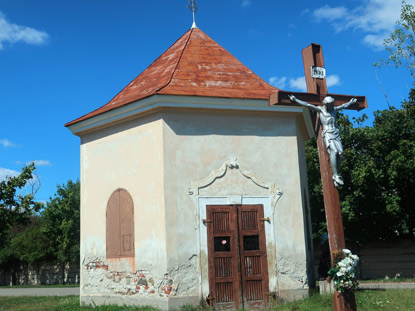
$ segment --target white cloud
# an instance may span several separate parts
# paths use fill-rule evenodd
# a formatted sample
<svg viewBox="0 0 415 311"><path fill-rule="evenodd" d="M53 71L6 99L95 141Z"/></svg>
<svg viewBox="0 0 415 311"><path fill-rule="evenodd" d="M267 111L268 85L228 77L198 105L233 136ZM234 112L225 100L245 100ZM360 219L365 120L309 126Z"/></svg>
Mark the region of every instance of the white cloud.
<svg viewBox="0 0 415 311"><path fill-rule="evenodd" d="M245 7L250 7L252 3L250 0L243 0L241 4L243 6L241 7L247 8Z"/></svg>
<svg viewBox="0 0 415 311"><path fill-rule="evenodd" d="M291 79L289 80L289 84L291 88L296 89L302 91L307 91L305 77L297 77L299 78Z"/></svg>
<svg viewBox="0 0 415 311"><path fill-rule="evenodd" d="M9 140L7 139L0 139L0 145L2 145L4 147L16 147L16 145Z"/></svg>
<svg viewBox="0 0 415 311"><path fill-rule="evenodd" d="M330 75L326 77L326 81L327 87L336 86L341 84L340 79L338 75Z"/></svg>
<svg viewBox="0 0 415 311"><path fill-rule="evenodd" d="M289 84L291 88L304 92L308 91L307 90L306 81L304 76L302 77L298 77L294 79L289 79ZM335 86L341 84L340 79L338 75L330 75L326 77L326 81L327 87Z"/></svg>
<svg viewBox="0 0 415 311"><path fill-rule="evenodd" d="M286 81L288 79L285 77L280 77L282 78L276 77L275 76L270 78L269 79L269 84L270 84L275 87L280 89L284 89L286 85Z"/></svg>
<svg viewBox="0 0 415 311"><path fill-rule="evenodd" d="M383 47L383 40L393 32L396 22L400 18L401 0L366 0L363 4L352 9L348 9L344 6L332 7L326 5L317 9L312 12L312 15L318 22L329 21L336 32L340 32L349 29L358 29L365 33L363 43L371 47L376 50ZM407 0L406 2L415 6L415 0Z"/></svg>
<svg viewBox="0 0 415 311"><path fill-rule="evenodd" d="M5 15L0 11L0 49L4 48L3 47L3 43L7 42L12 44L17 42L22 41L28 44L40 45L46 43L49 37L48 33L41 31L35 29L30 27L19 25L11 23L7 20Z"/></svg>
<svg viewBox="0 0 415 311"><path fill-rule="evenodd" d="M9 169L0 167L0 181L3 180L4 180L8 177L15 177L19 175L19 172Z"/></svg>
<svg viewBox="0 0 415 311"><path fill-rule="evenodd" d="M332 21L337 19L344 18L346 15L348 10L344 7L331 7L326 4L326 5L313 11L313 16L319 21Z"/></svg>
<svg viewBox="0 0 415 311"><path fill-rule="evenodd" d="M300 16L302 16L306 15L310 13L310 9L306 8L307 9L303 9L300 13Z"/></svg>
<svg viewBox="0 0 415 311"><path fill-rule="evenodd" d="M34 161L30 161L25 164L29 164L34 163L36 167L41 166L52 166L52 163L48 160L32 160Z"/></svg>
<svg viewBox="0 0 415 311"><path fill-rule="evenodd" d="M391 34L384 32L386 33L378 34L370 34L366 35L363 39L363 43L371 47L375 50L377 51L382 50L384 49L384 45L383 43L384 39L388 37Z"/></svg>

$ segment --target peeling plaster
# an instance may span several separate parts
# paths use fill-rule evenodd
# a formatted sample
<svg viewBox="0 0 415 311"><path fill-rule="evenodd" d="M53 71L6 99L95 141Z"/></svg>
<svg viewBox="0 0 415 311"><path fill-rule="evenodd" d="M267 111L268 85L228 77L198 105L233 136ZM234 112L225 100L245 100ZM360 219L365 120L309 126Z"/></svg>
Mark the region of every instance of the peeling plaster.
<svg viewBox="0 0 415 311"><path fill-rule="evenodd" d="M184 264L165 273L162 277L158 277L148 270L138 270L131 272L126 269L117 271L111 270L111 262L116 259L105 259L96 257L89 260L84 260L82 267L83 271L82 276L84 280L83 284L85 284L82 289L84 294L121 295L157 296L161 297L178 296L186 294L193 291L198 288L198 278L193 274L197 270L198 256L194 254L189 259L188 263Z"/></svg>
<svg viewBox="0 0 415 311"><path fill-rule="evenodd" d="M84 260L82 267L83 271L82 276L84 279L84 285L82 289L84 294L100 294L133 295L148 296L157 294L162 297L166 297L171 293L160 293L157 286L154 284L161 284L161 280L157 282L150 271L146 270L136 270L135 272L123 271L112 271L110 268L110 262L99 258L95 258L90 261ZM115 259L111 259L112 262Z"/></svg>
<svg viewBox="0 0 415 311"><path fill-rule="evenodd" d="M308 289L308 281L307 272L304 264L304 260L301 260L302 256L281 256L281 255L277 257L277 264L276 266L278 282L279 290L290 289Z"/></svg>

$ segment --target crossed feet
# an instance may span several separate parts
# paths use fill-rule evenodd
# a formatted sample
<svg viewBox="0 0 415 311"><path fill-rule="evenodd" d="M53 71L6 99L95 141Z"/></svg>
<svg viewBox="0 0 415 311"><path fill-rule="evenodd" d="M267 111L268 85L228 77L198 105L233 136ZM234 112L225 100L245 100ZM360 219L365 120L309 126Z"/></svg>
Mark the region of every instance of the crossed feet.
<svg viewBox="0 0 415 311"><path fill-rule="evenodd" d="M332 178L334 182L335 187L339 187L339 186L344 184L344 183L339 175L333 175Z"/></svg>

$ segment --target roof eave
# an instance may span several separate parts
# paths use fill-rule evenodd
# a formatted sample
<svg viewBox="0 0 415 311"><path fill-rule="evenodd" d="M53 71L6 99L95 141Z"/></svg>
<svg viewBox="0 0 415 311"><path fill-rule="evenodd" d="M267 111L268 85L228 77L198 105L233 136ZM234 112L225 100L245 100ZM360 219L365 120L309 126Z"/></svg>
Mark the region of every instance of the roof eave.
<svg viewBox="0 0 415 311"><path fill-rule="evenodd" d="M269 106L267 99L252 99L230 98L191 96L165 95L156 94L145 98L103 113L67 126L74 135L81 136L85 133L117 122L121 122L129 119L150 113L159 109L171 108L204 109L230 110L243 111L284 112L298 113L303 114L304 112L301 107L285 106L281 105L277 106ZM305 116L304 120L308 129L312 123Z"/></svg>

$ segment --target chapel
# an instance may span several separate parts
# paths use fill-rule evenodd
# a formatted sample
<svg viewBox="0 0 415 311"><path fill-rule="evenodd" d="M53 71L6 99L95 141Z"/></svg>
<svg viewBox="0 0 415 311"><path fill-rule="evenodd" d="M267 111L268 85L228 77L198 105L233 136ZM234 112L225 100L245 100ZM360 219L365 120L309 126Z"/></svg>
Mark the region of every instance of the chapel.
<svg viewBox="0 0 415 311"><path fill-rule="evenodd" d="M263 308L278 299L290 300L305 297L313 283L313 255L304 142L314 135L310 114L300 106L269 105L269 97L278 90L263 80L197 27L192 27L149 66L105 105L65 125L80 138L81 188L81 304L150 305L165 310L177 309L186 304L208 304L220 309Z"/></svg>

